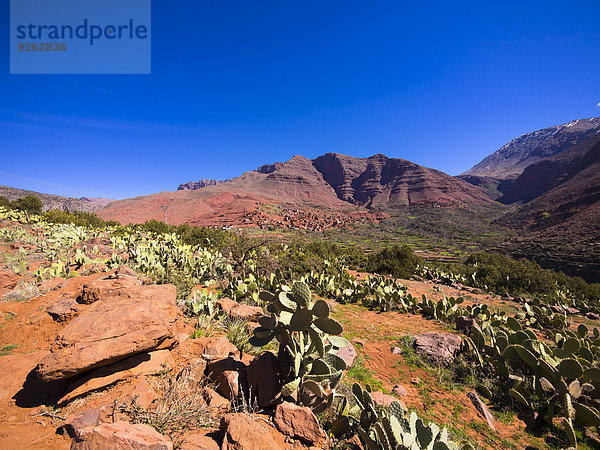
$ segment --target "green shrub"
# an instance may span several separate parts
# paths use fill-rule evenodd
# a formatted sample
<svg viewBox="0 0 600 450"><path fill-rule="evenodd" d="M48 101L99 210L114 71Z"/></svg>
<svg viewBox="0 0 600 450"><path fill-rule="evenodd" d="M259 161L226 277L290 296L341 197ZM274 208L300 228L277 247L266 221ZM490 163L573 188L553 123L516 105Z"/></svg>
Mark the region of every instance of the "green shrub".
<svg viewBox="0 0 600 450"><path fill-rule="evenodd" d="M404 246L394 245L395 246L385 248L373 254L369 255L366 266L367 271L380 274L387 274L401 278L408 278L416 272L418 266L423 264L422 258L416 255L412 249L404 244Z"/></svg>
<svg viewBox="0 0 600 450"><path fill-rule="evenodd" d="M38 197L32 196L25 196L27 197L20 198L11 202L12 208L37 214L41 213L43 205L42 201Z"/></svg>

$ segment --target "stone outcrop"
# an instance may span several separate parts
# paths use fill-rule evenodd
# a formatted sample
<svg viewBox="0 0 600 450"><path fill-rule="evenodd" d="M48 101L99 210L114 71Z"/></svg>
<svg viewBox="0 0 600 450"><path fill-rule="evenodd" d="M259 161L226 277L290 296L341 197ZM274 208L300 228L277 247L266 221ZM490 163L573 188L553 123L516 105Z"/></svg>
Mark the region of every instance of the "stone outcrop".
<svg viewBox="0 0 600 450"><path fill-rule="evenodd" d="M462 338L457 335L449 333L436 332L434 333L427 333L415 336L415 340L414 345L417 352L426 355L436 363L448 365L454 361L455 356L460 350L462 343Z"/></svg>
<svg viewBox="0 0 600 450"><path fill-rule="evenodd" d="M47 381L71 377L101 366L108 365L132 355L157 349L169 348L176 342L174 325L178 312L175 304L176 290L171 284L158 286L147 286L118 290L87 307L86 310L65 327L51 346L51 353L39 363L37 373L42 380Z"/></svg>
<svg viewBox="0 0 600 450"><path fill-rule="evenodd" d="M67 298L62 298L50 305L46 310L46 311L55 321L60 322L65 322L70 320L77 316L85 307L85 306L78 303L75 299Z"/></svg>
<svg viewBox="0 0 600 450"><path fill-rule="evenodd" d="M90 392L104 388L113 384L119 381L141 375L151 375L156 374L173 366L173 360L168 350L153 351L155 352L137 354L113 364L101 367L92 371L70 387L69 392L62 397L58 403L62 405Z"/></svg>

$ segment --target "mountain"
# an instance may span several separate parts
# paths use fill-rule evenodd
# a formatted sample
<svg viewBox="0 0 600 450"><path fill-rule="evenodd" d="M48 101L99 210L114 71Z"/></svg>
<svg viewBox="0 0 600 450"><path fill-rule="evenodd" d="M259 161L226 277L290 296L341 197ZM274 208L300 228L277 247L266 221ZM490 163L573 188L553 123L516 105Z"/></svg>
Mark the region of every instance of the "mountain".
<svg viewBox="0 0 600 450"><path fill-rule="evenodd" d="M308 211L320 210L332 214L347 214L364 215L366 208L382 209L400 207L438 207L468 204L489 204L493 201L479 188L436 170L426 168L402 159L389 158L380 154L365 159L332 153L328 153L313 160L298 155L283 163L279 162L265 165L227 181L193 190L180 190L113 202L99 213L102 217L127 223L132 222L136 223L151 219L163 220L166 207L168 220L171 224L188 223L202 225L226 225L253 224L257 220L277 222L284 212L273 213L274 208L264 208L260 205L270 205L288 210L298 208Z"/></svg>
<svg viewBox="0 0 600 450"><path fill-rule="evenodd" d="M109 204L113 200L102 198L90 198L86 197L76 198L65 197L49 194L44 194L37 192L27 190L23 190L5 186L0 186L0 197L4 197L11 201L27 196L36 196L42 201L44 210L56 209L63 210L92 212L97 211Z"/></svg>
<svg viewBox="0 0 600 450"><path fill-rule="evenodd" d="M501 179L510 179L515 178L523 172L528 166L541 160L555 155L572 146L577 144L594 135L600 133L600 117L586 119L580 119L561 125L551 127L525 134L511 141L467 171L462 175L468 175Z"/></svg>
<svg viewBox="0 0 600 450"><path fill-rule="evenodd" d="M217 180L212 180L202 179L196 182L191 182L183 183L178 186L177 190L195 190L200 189L207 186L214 186L222 183L225 181Z"/></svg>

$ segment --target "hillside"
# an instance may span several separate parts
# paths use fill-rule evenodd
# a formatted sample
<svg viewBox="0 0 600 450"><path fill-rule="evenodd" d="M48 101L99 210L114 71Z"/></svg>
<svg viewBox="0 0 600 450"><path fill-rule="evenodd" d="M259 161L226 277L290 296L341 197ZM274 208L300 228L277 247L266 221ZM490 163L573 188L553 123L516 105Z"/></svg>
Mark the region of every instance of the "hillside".
<svg viewBox="0 0 600 450"><path fill-rule="evenodd" d="M545 158L553 156L572 146L577 144L594 135L600 133L600 117L586 119L579 119L565 124L543 129L522 135L508 143L463 174L504 179L517 178L528 166Z"/></svg>
<svg viewBox="0 0 600 450"><path fill-rule="evenodd" d="M23 190L5 186L0 186L0 197L4 197L11 201L27 196L36 196L42 201L44 210L58 209L62 210L79 211L92 212L100 210L113 200L110 199L100 198L90 198L86 197L76 198L65 197L49 194L44 194L37 192L27 190Z"/></svg>
<svg viewBox="0 0 600 450"><path fill-rule="evenodd" d="M426 168L405 160L389 158L383 155L376 155L369 158L357 158L329 153L312 160L297 155L287 162L264 165L259 168L227 181L193 190L180 190L113 202L99 213L101 217L125 222L142 222L149 219L164 220L163 206L167 208L168 222L174 224L187 223L201 225L233 225L281 222L283 210L299 209L330 214L366 214L364 208L427 207L452 206L466 204L488 204L492 202L481 189L436 170ZM265 205L284 209L273 215L274 210L260 206Z"/></svg>

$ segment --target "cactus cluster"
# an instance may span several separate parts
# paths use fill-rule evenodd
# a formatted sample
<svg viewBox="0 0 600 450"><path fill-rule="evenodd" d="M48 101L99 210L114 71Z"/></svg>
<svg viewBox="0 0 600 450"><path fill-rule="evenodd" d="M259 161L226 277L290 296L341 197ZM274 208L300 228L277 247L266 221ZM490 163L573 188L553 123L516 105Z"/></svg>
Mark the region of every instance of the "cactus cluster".
<svg viewBox="0 0 600 450"><path fill-rule="evenodd" d="M340 336L343 330L342 326L329 316L330 311L329 306L324 300L313 301L310 289L304 281L294 282L291 289L285 285L277 292L262 291L259 296L265 301L269 302L266 308L269 314L259 318L259 327L254 330L254 335L249 342L256 346L264 346L275 338L279 343L278 356L283 373L285 383L282 389L282 396L293 398L303 405L312 407L314 411L323 411L332 404L336 387L339 382L346 367L345 361L336 355L338 349L347 346L348 342Z"/></svg>
<svg viewBox="0 0 600 450"><path fill-rule="evenodd" d="M458 445L449 439L448 432L445 428L441 429L435 423L427 423L417 416L416 412L405 413L399 402L392 402L388 408L378 407L374 404L368 386L366 390L356 383L352 387L352 408L347 400L343 398L338 407L337 416L331 427L332 434L337 437L346 436L357 433L365 449L381 449L388 450L409 449L414 450L425 449L432 450L459 449ZM466 445L461 448L467 449L471 447Z"/></svg>

